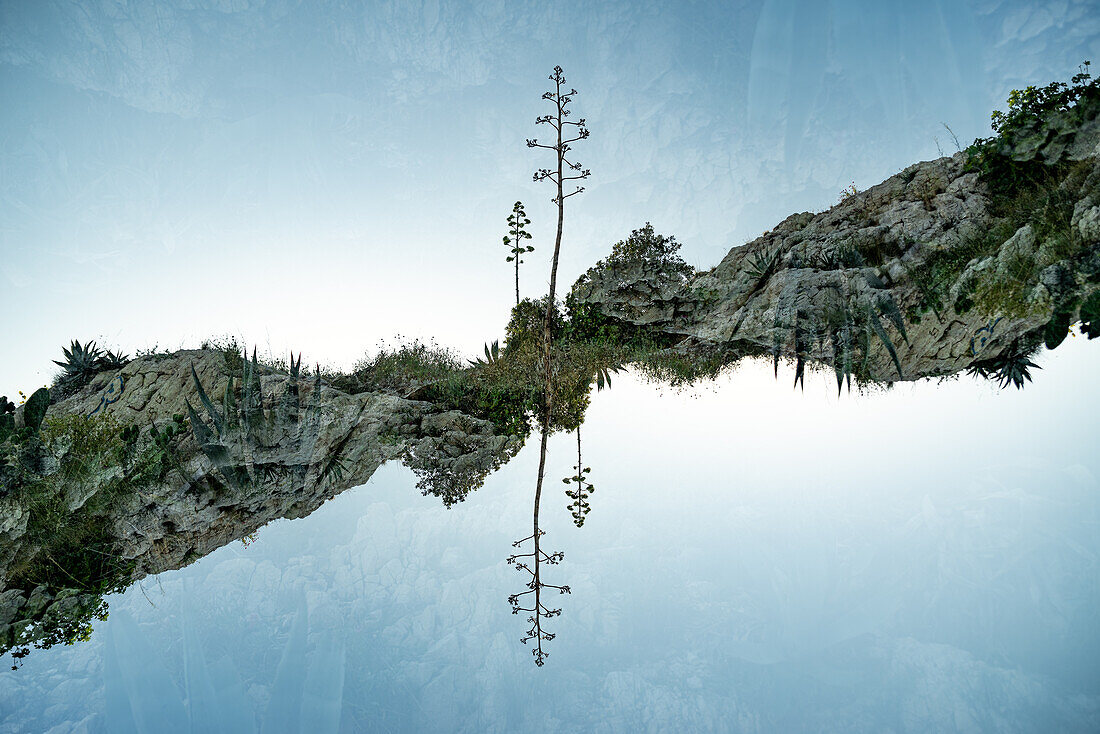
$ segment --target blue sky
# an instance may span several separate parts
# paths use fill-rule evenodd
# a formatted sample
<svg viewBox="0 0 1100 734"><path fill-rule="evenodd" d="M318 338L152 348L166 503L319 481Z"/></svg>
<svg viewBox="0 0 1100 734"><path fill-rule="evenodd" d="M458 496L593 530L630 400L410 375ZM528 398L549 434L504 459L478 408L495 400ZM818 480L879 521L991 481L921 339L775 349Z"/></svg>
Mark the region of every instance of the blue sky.
<svg viewBox="0 0 1100 734"><path fill-rule="evenodd" d="M171 2L34 2L0 1L0 294L7 351L0 393L35 387L51 379L51 362L72 337L133 350L195 345L208 335L233 334L272 352L303 349L307 359L346 367L385 337L432 337L470 353L502 333L512 287L501 239L512 202L526 201L536 248L520 277L525 294L545 291L554 216L548 184L533 184L531 173L548 162L527 147L551 67L562 64L593 135L576 153L593 174L586 193L569 201L561 278L566 284L646 220L682 241L688 262L706 267L794 211L827 209L850 182L865 188L917 160L955 151L946 123L963 143L988 132L988 115L1013 87L1068 78L1084 58L1100 59L1100 4L1094 2L808 2L545 3L487 2L300 3L239 0Z"/></svg>
<svg viewBox="0 0 1100 734"><path fill-rule="evenodd" d="M272 352L303 349L306 359L346 367L383 339L432 336L472 355L502 333L513 294L503 237L513 201L526 201L536 248L520 277L526 295L545 290L554 219L549 186L530 179L548 160L527 148L552 66L563 65L592 134L576 155L593 172L586 193L569 200L559 282L567 284L644 221L679 238L688 262L704 268L795 211L827 209L850 183L864 189L913 162L956 150L946 122L963 144L989 131L989 116L1012 88L1069 78L1084 58L1100 63L1100 2L1000 0L603 3L335 3L253 0L0 2L0 366L0 394L45 384L70 338L133 350L197 345L205 336L231 334ZM570 525L563 495L545 503L544 522L567 557L561 577L573 586L547 668L534 672L505 599L516 579L502 561L517 528L527 527L537 456L529 447L453 511L417 494L409 470L389 464L365 487L345 492L308 519L272 524L248 549L236 544L112 599L112 625L132 614L157 654L129 661L142 676L160 666L179 678L197 646L231 658L250 685L241 709L261 711L297 600L307 591L314 633L347 633L349 710L394 704L409 731L449 718L478 731L674 728L692 720L698 729L820 730L823 711L839 729L966 730L1042 727L1092 731L1096 720L1098 456L1081 439L1095 435L1097 348L1078 336L1048 355L1027 391L1004 390L967 378L837 398L831 376L814 373L799 392L767 365L749 365L682 396L624 375L594 401L585 426L586 456L600 490L583 533ZM18 674L0 670L1 728L49 718L71 728L102 715L104 625L89 643L32 654ZM554 485L574 460L570 435L550 439Z"/></svg>

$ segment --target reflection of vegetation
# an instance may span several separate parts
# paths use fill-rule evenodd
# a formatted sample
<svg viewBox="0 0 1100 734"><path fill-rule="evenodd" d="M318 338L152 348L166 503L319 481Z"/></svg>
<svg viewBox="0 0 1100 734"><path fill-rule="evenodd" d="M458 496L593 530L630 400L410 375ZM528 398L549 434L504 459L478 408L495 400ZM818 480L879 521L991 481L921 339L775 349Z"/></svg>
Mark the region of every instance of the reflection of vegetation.
<svg viewBox="0 0 1100 734"><path fill-rule="evenodd" d="M513 542L513 547L520 548L528 541L533 541L533 550L528 553L515 554L508 557L507 562L530 577L525 584L526 590L509 596L508 601L512 608L513 615L523 612L531 613L527 620L532 625L521 639L521 643L525 644L534 639L535 645L532 651L537 666L542 666L548 654L542 648L542 643L553 639L556 635L543 628L544 620L561 614L562 608L551 608L542 601L544 590L553 589L560 594L571 594L570 586L566 585L558 586L541 581L541 564L556 565L564 559L564 553L560 552L548 553L540 547L539 538L546 533L537 529L535 535ZM532 606L523 606L528 603Z"/></svg>
<svg viewBox="0 0 1100 734"><path fill-rule="evenodd" d="M93 620L106 618L105 594L121 591L129 584L135 564L120 558L113 516L119 498L157 485L178 462L175 454L182 429L178 418L159 429L152 425L144 440L138 427L121 425L113 417L69 414L43 419L44 411L35 407L49 402L48 392L43 389L31 397L24 409L26 428L0 436L0 495L19 505L28 518L19 553L8 570L4 590L21 590L23 601L16 620L8 627L0 626L0 652L11 650L16 659L26 656L31 646L42 648L87 639Z"/></svg>
<svg viewBox="0 0 1100 734"><path fill-rule="evenodd" d="M859 380L866 379L870 372L870 360L873 342L881 343L894 364L900 378L904 378L900 361L893 341L886 329L883 320L891 324L908 344L908 336L900 310L884 283L869 269L857 275L842 273L836 286L823 292L822 298L828 298L828 302L815 304L806 303L797 273L787 280L777 299L773 320L771 353L776 376L782 355L793 352L795 356L795 385L804 384L805 365L814 353L826 355L835 373L839 392L846 382L850 389L853 376Z"/></svg>
<svg viewBox="0 0 1100 734"><path fill-rule="evenodd" d="M576 485L575 489L566 490L566 495L572 500L567 507L570 511L575 525L579 528L583 526L585 519L591 508L588 502L588 498L595 490L594 486L588 481L587 476L592 470L583 465L581 450L581 433L579 425L575 431L577 439L577 463L574 467L576 475L562 479L567 486Z"/></svg>
<svg viewBox="0 0 1100 734"><path fill-rule="evenodd" d="M1009 348L996 357L976 363L967 369L969 373L993 381L997 381L1002 389L1011 385L1021 390L1026 382L1031 381L1030 369L1042 369L1029 358L1035 354L1040 345L1036 344L1029 348L1021 346L1020 341L1015 341Z"/></svg>

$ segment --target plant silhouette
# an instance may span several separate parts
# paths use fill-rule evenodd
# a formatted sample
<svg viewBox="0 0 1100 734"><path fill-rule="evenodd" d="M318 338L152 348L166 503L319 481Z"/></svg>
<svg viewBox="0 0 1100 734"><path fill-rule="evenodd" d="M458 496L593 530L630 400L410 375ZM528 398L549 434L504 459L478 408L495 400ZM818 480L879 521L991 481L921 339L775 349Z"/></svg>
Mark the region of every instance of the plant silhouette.
<svg viewBox="0 0 1100 734"><path fill-rule="evenodd" d="M544 144L533 138L526 141L528 147L554 151L555 169L538 169L532 178L536 182L548 179L556 185L556 196L550 201L557 206L557 223L554 249L551 263L550 286L543 322L542 354L543 390L540 418L540 458L533 507L533 531L531 535L512 544L518 548L530 539L532 552L510 557L510 562L531 575L526 591L509 597L514 613L530 610L532 626L520 642L536 641L532 652L537 666L543 665L547 654L541 644L555 636L543 629L543 618L560 615L560 609L551 609L542 603L543 589L555 589L560 593L569 593L569 587L547 584L541 580L541 563L556 565L565 557L561 552L548 553L542 548L541 539L544 533L539 526L539 510L546 465L547 445L553 408L552 322L555 311L557 275L563 232L565 199L585 191L579 184L570 193L565 193L566 182L587 179L591 172L567 156L572 144L590 136L583 117L574 122L567 119L570 115L569 104L577 93L576 89L563 90L566 79L561 66L556 66L548 79L554 83L554 89L543 94L541 98L553 104L553 113L536 117L536 124L549 125L554 131L555 144ZM530 593L534 597L530 607L519 607L520 599Z"/></svg>
<svg viewBox="0 0 1100 734"><path fill-rule="evenodd" d="M522 254L534 251L534 247L530 245L523 245L523 239L531 239L531 234L524 229L525 225L530 224L530 220L527 218L521 201L516 201L513 207L512 214L508 217L509 235L503 236L503 245L510 247L510 255L506 258L506 262L514 262L515 276L515 285L516 305L520 304L519 275L519 265L523 262Z"/></svg>

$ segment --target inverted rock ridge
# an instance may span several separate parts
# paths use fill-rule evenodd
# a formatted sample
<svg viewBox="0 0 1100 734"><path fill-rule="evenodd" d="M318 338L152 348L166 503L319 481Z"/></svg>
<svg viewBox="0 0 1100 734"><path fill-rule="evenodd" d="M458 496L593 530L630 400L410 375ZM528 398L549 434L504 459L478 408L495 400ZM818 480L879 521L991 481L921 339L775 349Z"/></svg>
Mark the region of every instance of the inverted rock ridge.
<svg viewBox="0 0 1100 734"><path fill-rule="evenodd" d="M446 407L429 383L404 391L357 385L342 391L316 373L270 368L228 350L204 349L147 355L98 374L74 394L47 407L49 397L33 398L15 413L0 414L0 613L0 652L81 639L105 612L104 596L151 574L181 567L277 518L303 517L346 488L364 484L385 461L402 460L418 474L420 488L450 503L459 501L523 446L524 407L501 407L498 397L531 405L525 386L461 403L497 422ZM568 302L599 322L613 325L687 361L717 355L723 364L748 356L794 362L796 383L811 364L834 370L838 383L914 380L970 370L1020 385L1027 376L1028 358L1041 344L1056 348L1076 322L1090 338L1100 331L1100 102L1077 107L1071 125L1058 115L1014 142L1001 144L999 168L974 170L974 156L966 152L911 166L864 192L852 192L827 212L794 214L705 272L643 260L597 265L575 283ZM590 383L581 381L580 412Z"/></svg>
<svg viewBox="0 0 1100 734"><path fill-rule="evenodd" d="M680 338L679 351L726 350L731 360L748 355L795 361L798 371L809 361L867 381L889 382L955 374L965 369L996 364L1027 353L1043 342L1052 349L1066 336L1072 323L1097 319L1100 278L1100 123L1097 119L1100 104L1091 101L1082 121L1069 126L1057 114L1042 129L1003 151L1010 162L1003 183L973 169L968 151L913 165L866 191L850 193L828 211L795 213L748 244L733 248L716 267L687 278L639 263L591 270L575 284L572 297L613 319Z"/></svg>

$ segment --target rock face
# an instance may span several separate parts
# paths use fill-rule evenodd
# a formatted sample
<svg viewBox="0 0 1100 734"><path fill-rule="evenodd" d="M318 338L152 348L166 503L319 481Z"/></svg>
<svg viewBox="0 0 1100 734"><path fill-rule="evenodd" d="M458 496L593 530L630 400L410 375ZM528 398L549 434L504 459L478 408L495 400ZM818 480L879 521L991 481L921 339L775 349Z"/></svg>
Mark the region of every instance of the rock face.
<svg viewBox="0 0 1100 734"><path fill-rule="evenodd" d="M794 214L757 239L733 250L711 271L680 279L643 264L591 273L575 287L571 297L618 321L652 329L682 340L676 349L686 353L702 348L726 350L730 358L771 355L798 363L816 362L862 379L887 382L950 374L976 365L995 364L1043 342L1055 347L1081 315L1079 306L1100 288L1100 125L1094 108L1084 123L1069 127L1057 117L1006 153L1015 162L1031 164L1045 180L1021 191L1006 205L976 172L967 172L967 152L914 165L868 190L849 195L826 212Z"/></svg>
<svg viewBox="0 0 1100 734"><path fill-rule="evenodd" d="M568 303L596 317L627 325L627 341L641 332L685 357L718 352L724 361L758 355L795 361L797 382L808 362L832 367L841 386L846 379L892 382L956 373L967 368L1021 385L1036 346L1056 347L1078 319L1092 338L1100 327L1100 99L1019 134L1015 147L1000 148L1001 177L969 170L967 153L915 165L864 192L853 192L825 213L796 213L759 238L733 250L711 271L697 274L666 251L660 264L623 257L602 262L575 284ZM419 475L419 488L453 504L520 449L522 438L496 434L492 423L412 397L379 391L345 392L301 375L298 364L279 371L219 349L149 355L99 375L80 391L48 408L46 426L70 420L68 431L36 433L42 410L3 413L0 465L0 651L71 640L84 634L89 619L102 613L102 595L151 574L181 567L275 519L305 516L340 491L364 483L386 460L401 459Z"/></svg>
<svg viewBox="0 0 1100 734"><path fill-rule="evenodd" d="M174 423L183 426L172 440L170 464L161 480L138 491L110 495L109 508L101 518L113 554L126 565L128 577L114 580L124 586L149 574L181 567L275 519L306 516L340 491L365 483L383 462L402 459L421 477L421 489L441 495L446 503L458 500L519 449L522 440L494 434L491 423L427 403L378 392L349 395L324 385L322 381L256 368L235 355L236 369L230 368L224 351L198 350L135 359L120 370L102 373L79 393L50 407L50 417L104 415L120 426L134 425L140 429L136 452L154 443L153 425L161 437ZM0 651L11 648L42 620L61 621L87 612L98 604L98 596L84 588L10 587L15 570L40 551L38 539L28 537L28 506L12 495L0 499ZM75 482L65 482L57 501L64 516L73 518L101 492L109 492L125 468L116 464ZM69 446L47 442L37 471L46 475L57 471Z"/></svg>

